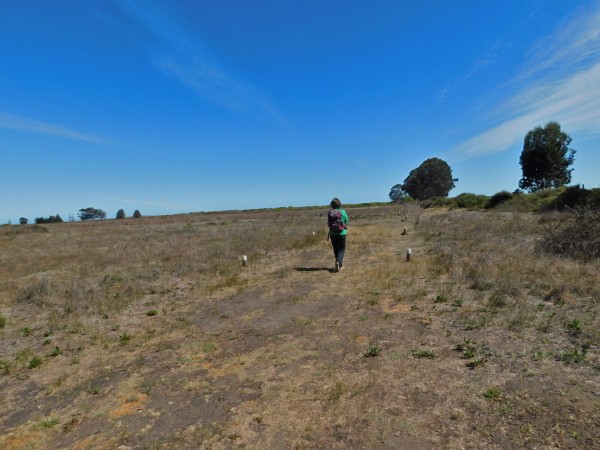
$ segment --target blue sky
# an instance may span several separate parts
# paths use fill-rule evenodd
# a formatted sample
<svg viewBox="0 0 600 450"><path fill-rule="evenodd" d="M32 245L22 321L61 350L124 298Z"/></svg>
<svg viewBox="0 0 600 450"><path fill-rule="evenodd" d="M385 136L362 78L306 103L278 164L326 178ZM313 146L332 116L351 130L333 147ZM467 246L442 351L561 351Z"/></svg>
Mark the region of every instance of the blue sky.
<svg viewBox="0 0 600 450"><path fill-rule="evenodd" d="M436 156L446 160L459 180L451 195L467 192L486 194L516 189L522 173L518 162L526 132L555 119L573 139L571 146L577 150L572 182L599 188L600 184L600 1L539 0L471 1L426 0L417 2L394 0L363 1L213 0L200 1L94 0L0 0L0 223L57 214L66 219L88 205L105 210L110 218L122 207L129 216L137 208L145 215L214 210L327 204L334 195L349 203L388 200L389 189L427 158Z"/></svg>

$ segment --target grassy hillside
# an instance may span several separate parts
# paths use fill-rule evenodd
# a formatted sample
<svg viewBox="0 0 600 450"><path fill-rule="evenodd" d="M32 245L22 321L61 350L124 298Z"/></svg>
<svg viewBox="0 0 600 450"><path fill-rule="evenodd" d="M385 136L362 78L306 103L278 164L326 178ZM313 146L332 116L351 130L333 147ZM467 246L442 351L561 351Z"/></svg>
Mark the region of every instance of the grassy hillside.
<svg viewBox="0 0 600 450"><path fill-rule="evenodd" d="M596 210L600 209L600 188L586 189L578 185L547 189L532 193L511 193L507 191L501 191L491 196L463 193L454 197L434 198L419 202L423 208L442 207L452 209L460 208L474 210L494 209L507 212L537 212L560 211L571 208L588 207Z"/></svg>
<svg viewBox="0 0 600 450"><path fill-rule="evenodd" d="M584 263L537 253L535 243L552 218L527 213L429 209L383 205L347 208L351 223L344 271L332 274L333 256L326 235L324 209L291 209L193 214L131 220L0 227L0 447L9 449L234 448L592 448L600 438L600 262ZM241 255L248 255L249 265L242 267ZM412 259L406 262L406 248L412 248Z"/></svg>

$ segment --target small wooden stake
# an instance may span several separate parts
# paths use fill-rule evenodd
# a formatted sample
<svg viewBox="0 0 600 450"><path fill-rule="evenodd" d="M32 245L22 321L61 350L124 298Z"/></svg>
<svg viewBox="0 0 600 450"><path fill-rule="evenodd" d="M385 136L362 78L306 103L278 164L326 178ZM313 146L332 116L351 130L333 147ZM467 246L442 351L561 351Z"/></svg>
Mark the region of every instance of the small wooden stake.
<svg viewBox="0 0 600 450"><path fill-rule="evenodd" d="M407 248L406 257L406 261L410 261L412 252L413 251L409 248Z"/></svg>
<svg viewBox="0 0 600 450"><path fill-rule="evenodd" d="M247 256L245 255L243 255L242 258L242 264L245 268L246 267L248 262L247 260Z"/></svg>

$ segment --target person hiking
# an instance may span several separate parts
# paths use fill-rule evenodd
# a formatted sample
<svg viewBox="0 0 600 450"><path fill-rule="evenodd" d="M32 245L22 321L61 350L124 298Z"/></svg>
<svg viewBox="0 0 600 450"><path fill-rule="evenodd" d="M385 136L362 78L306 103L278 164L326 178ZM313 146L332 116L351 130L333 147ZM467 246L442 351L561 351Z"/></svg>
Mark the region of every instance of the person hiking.
<svg viewBox="0 0 600 450"><path fill-rule="evenodd" d="M335 259L334 272L339 272L343 266L343 260L345 253L348 218L346 211L342 207L341 201L337 198L333 198L330 204L331 208L328 214L328 223L329 231L328 236L331 240Z"/></svg>

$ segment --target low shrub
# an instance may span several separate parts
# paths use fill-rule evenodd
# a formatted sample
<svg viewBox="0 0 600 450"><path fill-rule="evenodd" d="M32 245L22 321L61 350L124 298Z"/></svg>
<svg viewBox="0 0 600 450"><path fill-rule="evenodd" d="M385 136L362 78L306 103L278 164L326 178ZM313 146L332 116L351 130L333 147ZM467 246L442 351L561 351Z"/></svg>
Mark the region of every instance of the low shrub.
<svg viewBox="0 0 600 450"><path fill-rule="evenodd" d="M485 206L486 209L492 209L499 205L512 199L513 198L513 194L507 191L500 191L492 196L487 202Z"/></svg>
<svg viewBox="0 0 600 450"><path fill-rule="evenodd" d="M589 207L579 208L568 215L566 219L556 224L551 224L547 226L542 237L537 243L537 250L543 252L586 261L596 260L600 259L600 209L593 209Z"/></svg>
<svg viewBox="0 0 600 450"><path fill-rule="evenodd" d="M586 206L591 191L587 190L579 185L567 187L554 199L545 206L544 210L556 210L561 211L565 209L573 209Z"/></svg>
<svg viewBox="0 0 600 450"><path fill-rule="evenodd" d="M454 198L453 201L457 208L476 209L483 209L486 205L490 197L484 195L480 195L469 193L463 193Z"/></svg>
<svg viewBox="0 0 600 450"><path fill-rule="evenodd" d="M428 199L420 201L420 206L425 209L431 208L434 207L449 207L451 203L451 200L447 198L441 197L433 197Z"/></svg>
<svg viewBox="0 0 600 450"><path fill-rule="evenodd" d="M600 209L600 188L596 188L589 190L589 194L587 198L587 204L593 209Z"/></svg>

